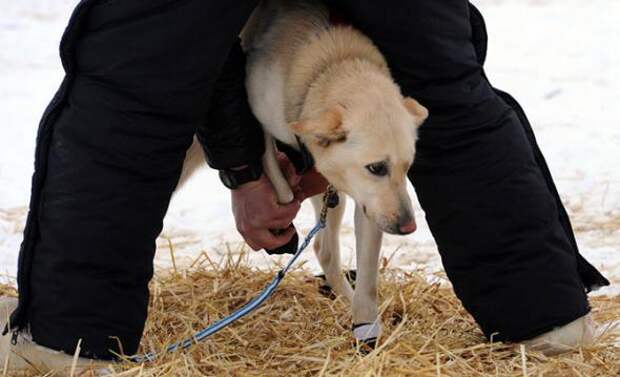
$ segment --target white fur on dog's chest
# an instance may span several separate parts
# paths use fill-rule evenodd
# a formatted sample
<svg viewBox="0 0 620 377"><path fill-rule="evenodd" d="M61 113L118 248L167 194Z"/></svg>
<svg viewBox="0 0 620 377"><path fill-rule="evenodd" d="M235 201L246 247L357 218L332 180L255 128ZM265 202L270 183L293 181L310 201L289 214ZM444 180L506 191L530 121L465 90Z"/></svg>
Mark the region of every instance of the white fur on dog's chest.
<svg viewBox="0 0 620 377"><path fill-rule="evenodd" d="M271 61L266 57L257 56L250 59L248 67L248 78L246 83L249 96L249 101L253 110L255 115L262 125L264 130L278 140L292 146L297 146L297 141L295 135L289 128L285 118L284 81L283 71L276 62Z"/></svg>

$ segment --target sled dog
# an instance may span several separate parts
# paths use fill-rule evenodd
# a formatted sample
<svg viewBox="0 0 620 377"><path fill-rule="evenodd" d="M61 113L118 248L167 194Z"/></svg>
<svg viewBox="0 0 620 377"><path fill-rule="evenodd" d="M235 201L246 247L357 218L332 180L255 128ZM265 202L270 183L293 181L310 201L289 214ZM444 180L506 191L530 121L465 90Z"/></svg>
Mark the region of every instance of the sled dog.
<svg viewBox="0 0 620 377"><path fill-rule="evenodd" d="M328 284L334 292L352 302L353 332L356 339L372 344L382 331L378 317L377 290L378 264L383 232L394 234L410 234L416 229L412 206L406 187L407 173L414 159L417 130L428 116L427 110L414 99L404 97L392 78L384 57L370 39L352 27L331 24L328 9L318 1L304 0L268 0L262 2L254 12L242 33L242 44L247 53L247 89L251 108L265 131L266 152L263 161L265 172L275 187L281 202L293 201L293 193L278 166L274 139L299 150L304 145L315 161L315 168L342 194L348 195L355 203L355 225L357 273L354 291L341 270L339 243L339 231L346 200L328 212L326 227L317 237L314 248ZM322 204L321 195L311 199L318 217Z"/></svg>

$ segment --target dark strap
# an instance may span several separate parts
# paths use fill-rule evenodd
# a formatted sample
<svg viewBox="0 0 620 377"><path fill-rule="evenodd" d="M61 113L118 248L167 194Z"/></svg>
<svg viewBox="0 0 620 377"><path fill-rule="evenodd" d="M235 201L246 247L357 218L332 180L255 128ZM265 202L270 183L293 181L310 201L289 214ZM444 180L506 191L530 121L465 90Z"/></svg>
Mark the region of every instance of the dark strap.
<svg viewBox="0 0 620 377"><path fill-rule="evenodd" d="M349 26L350 24L343 15L339 12L332 8L330 8L329 12L329 21L331 25L336 26Z"/></svg>
<svg viewBox="0 0 620 377"><path fill-rule="evenodd" d="M287 157L293 164L298 174L302 175L308 172L312 168L314 167L314 160L312 156L305 146L298 137L296 137L300 147L300 151L291 146L280 141L276 141L276 145L278 150L284 153Z"/></svg>

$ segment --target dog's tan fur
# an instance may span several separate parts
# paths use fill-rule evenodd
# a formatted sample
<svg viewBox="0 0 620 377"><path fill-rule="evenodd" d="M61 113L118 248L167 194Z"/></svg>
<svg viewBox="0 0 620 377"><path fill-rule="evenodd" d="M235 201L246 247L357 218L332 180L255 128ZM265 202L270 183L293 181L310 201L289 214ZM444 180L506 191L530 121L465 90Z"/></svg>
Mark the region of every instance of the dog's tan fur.
<svg viewBox="0 0 620 377"><path fill-rule="evenodd" d="M244 46L249 56L247 85L250 103L266 134L265 172L272 182L282 203L292 200L293 195L278 167L275 157L274 138L297 148L297 135L312 153L318 170L342 193L350 195L356 203L355 226L357 261L357 276L355 293L341 272L338 234L345 201L329 212L326 229L319 234L315 243L315 251L332 289L338 294L352 301L353 320L355 324L368 323L354 332L357 339L371 338L380 334L380 325L377 319L377 271L382 231L398 233L399 220L411 216L411 205L406 189L406 173L414 157L417 127L429 116L427 110L412 98L403 98L392 78L384 58L370 40L353 28L329 25L328 10L317 2L309 0L264 0L258 7L247 24L242 36ZM543 344L547 354L563 351L568 347L588 343L592 329L586 316L573 323L546 333L527 343L536 348ZM203 160L203 153L195 142L188 154L181 183L185 181ZM391 173L388 178L378 179L363 169L366 164L384 160L390 161ZM318 216L322 204L319 196L312 199Z"/></svg>
<svg viewBox="0 0 620 377"><path fill-rule="evenodd" d="M357 281L355 293L341 272L338 234L345 203L329 212L326 228L315 241L315 250L328 282L336 293L352 301L353 321L357 324L368 324L353 332L360 340L380 335L380 326L378 322L376 284L382 232L401 233L404 225L407 233L415 229L411 204L406 187L406 174L414 158L417 128L428 116L427 110L411 98L404 98L391 76L385 59L369 39L353 28L329 25L328 10L317 2L299 0L262 2L254 13L243 34L244 46L248 53L247 85L250 103L266 134L265 170L283 201L292 200L292 194L277 166L274 155L273 137L298 148L297 135L315 158L316 169L341 192L351 196L356 204L355 218L357 249ZM371 174L366 166L378 162L385 162L389 167L389 175L381 177ZM322 203L318 196L313 201L318 216Z"/></svg>
<svg viewBox="0 0 620 377"><path fill-rule="evenodd" d="M398 233L399 219L412 217L410 201L406 191L406 173L414 157L417 128L428 115L426 110L413 99L404 99L391 77L383 56L368 38L353 28L329 25L327 10L316 2L298 1L264 1L253 16L251 24L244 32L245 47L249 52L247 88L252 107L268 135L294 146L298 145L294 135L299 136L315 158L317 170L341 191L349 195L366 210L367 215L384 231ZM364 167L369 163L389 160L391 173L388 179L378 179L367 172Z"/></svg>
<svg viewBox="0 0 620 377"><path fill-rule="evenodd" d="M272 182L281 202L291 202L293 194L275 159L274 138L298 148L298 136L314 157L317 170L342 193L351 196L356 203L355 228L357 251L357 278L355 293L341 271L339 244L339 229L345 201L329 212L326 229L319 234L315 242L315 250L329 284L336 293L351 301L354 324L367 324L353 332L358 339L374 338L380 334L377 309L377 274L382 232L409 233L415 229L411 204L406 187L406 174L414 158L417 129L429 114L415 99L404 98L391 77L385 59L369 39L354 28L330 25L328 10L318 2L306 0L265 0L259 5L248 22L242 34L243 47L248 52L247 83L248 96L253 111L263 126L266 137L266 151L263 162L266 174ZM195 142L188 154L181 183L196 169L203 155ZM366 167L377 162L385 162L389 167L389 174L382 177L372 175ZM311 199L318 214L322 204L319 196Z"/></svg>
<svg viewBox="0 0 620 377"><path fill-rule="evenodd" d="M378 262L383 231L394 233L409 233L415 230L412 207L406 188L406 174L414 158L417 129L429 114L415 99L404 98L391 77L385 59L369 39L351 27L329 25L328 10L318 2L303 0L266 0L259 5L248 22L242 34L243 47L248 53L247 78L246 86L251 107L265 130L266 151L263 160L266 175L270 178L282 203L293 200L293 194L275 159L274 138L298 148L298 136L314 157L316 169L341 193L351 196L356 203L355 228L357 251L357 276L355 293L341 271L339 244L339 229L344 209L345 200L328 214L326 229L319 234L315 242L315 250L329 284L336 293L352 302L354 324L368 324L353 331L357 339L378 337L381 331L377 310L377 286ZM196 141L188 153L180 186L188 179L204 157ZM372 175L365 166L384 161L389 167L389 175L382 177ZM318 215L322 204L319 196L311 199Z"/></svg>

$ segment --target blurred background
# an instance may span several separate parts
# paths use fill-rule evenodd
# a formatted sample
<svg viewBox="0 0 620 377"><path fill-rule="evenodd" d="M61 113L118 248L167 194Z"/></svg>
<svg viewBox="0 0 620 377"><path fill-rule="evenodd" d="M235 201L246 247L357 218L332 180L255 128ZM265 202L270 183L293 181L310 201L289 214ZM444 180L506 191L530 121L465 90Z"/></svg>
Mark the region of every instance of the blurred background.
<svg viewBox="0 0 620 377"><path fill-rule="evenodd" d="M563 198L571 214L582 253L616 283L620 283L620 124L620 22L620 0L476 0L476 4L485 16L490 38L486 70L491 81L495 86L511 93L520 101L529 116ZM63 75L58 54L59 40L76 0L0 0L0 274L10 281L15 276L17 256L28 203L37 126L43 111L59 85ZM220 183L215 172L205 168L174 197L158 244L157 263L159 267L169 266L173 251L177 263L189 263L204 251L214 258L241 251L241 239L236 233L229 207L229 194ZM432 277L441 278L441 267L435 245L423 220L424 214L417 204L418 232L406 238L389 237L384 244L383 254L393 266L424 271ZM344 262L353 266L352 216L349 212L345 222L343 242ZM305 206L298 220L298 227L305 234L314 221L311 209ZM268 265L279 261L254 252L250 260L257 265ZM310 269L318 268L310 252L304 256ZM612 286L601 293L618 294L620 290Z"/></svg>

